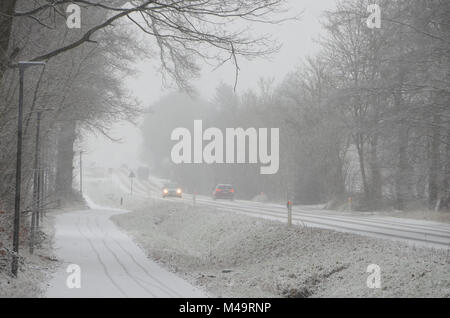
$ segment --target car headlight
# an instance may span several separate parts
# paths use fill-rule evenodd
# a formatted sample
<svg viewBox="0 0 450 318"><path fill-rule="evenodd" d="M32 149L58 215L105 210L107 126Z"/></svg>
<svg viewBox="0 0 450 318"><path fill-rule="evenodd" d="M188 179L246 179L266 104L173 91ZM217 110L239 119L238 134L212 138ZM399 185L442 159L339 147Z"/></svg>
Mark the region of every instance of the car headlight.
<svg viewBox="0 0 450 318"><path fill-rule="evenodd" d="M164 194L168 194L168 189L164 189L163 192Z"/></svg>
<svg viewBox="0 0 450 318"><path fill-rule="evenodd" d="M181 194L182 192L182 190L181 189L177 189L176 193L177 191L177 194Z"/></svg>

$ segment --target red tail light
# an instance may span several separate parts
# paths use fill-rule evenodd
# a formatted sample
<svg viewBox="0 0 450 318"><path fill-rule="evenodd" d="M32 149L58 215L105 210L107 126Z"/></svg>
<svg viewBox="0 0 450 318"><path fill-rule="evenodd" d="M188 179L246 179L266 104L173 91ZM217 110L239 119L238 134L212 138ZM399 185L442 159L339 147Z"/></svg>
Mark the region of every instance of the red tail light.
<svg viewBox="0 0 450 318"><path fill-rule="evenodd" d="M234 189L231 189L231 193L234 193Z"/></svg>
<svg viewBox="0 0 450 318"><path fill-rule="evenodd" d="M221 192L221 189L216 189L216 192Z"/></svg>

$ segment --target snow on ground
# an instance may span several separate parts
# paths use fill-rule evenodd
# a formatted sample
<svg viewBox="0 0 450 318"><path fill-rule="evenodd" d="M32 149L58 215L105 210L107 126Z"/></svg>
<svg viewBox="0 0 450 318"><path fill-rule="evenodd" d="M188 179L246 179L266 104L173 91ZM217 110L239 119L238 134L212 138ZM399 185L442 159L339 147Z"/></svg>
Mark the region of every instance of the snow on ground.
<svg viewBox="0 0 450 318"><path fill-rule="evenodd" d="M412 211L399 211L388 211L374 212L375 215L388 216L400 218L408 218L412 219L421 220L431 221L445 223L450 223L450 212L440 211L429 211L431 210L426 211L422 210Z"/></svg>
<svg viewBox="0 0 450 318"><path fill-rule="evenodd" d="M208 207L195 207L170 201L147 201L148 206L131 213L113 216L112 220L129 232L151 258L168 267L179 276L184 277L192 283L204 287L211 295L229 297L450 297L450 251L413 248L400 243L365 237L353 234L301 227L297 226L289 229L284 224L221 211ZM378 264L381 268L382 289L369 289L365 283L369 275L366 271L369 264Z"/></svg>
<svg viewBox="0 0 450 318"><path fill-rule="evenodd" d="M139 186L140 191L131 196L124 191L128 180L120 178L122 185L102 180L92 180L86 187L98 204L138 211L113 217L112 220L128 231L145 251L149 257L194 284L203 287L213 296L260 297L299 297L308 296L315 297L338 296L375 297L450 296L449 276L450 256L448 251L408 247L399 243L325 230L297 227L289 230L281 223L218 210L217 208L205 206L194 209L186 202L179 204L176 199L166 201L160 200L160 193L147 190ZM380 265L382 272L382 290L373 290L366 287L367 266L373 263ZM124 197L124 204L120 205L120 197ZM135 185L141 183L135 179Z"/></svg>
<svg viewBox="0 0 450 318"><path fill-rule="evenodd" d="M29 298L42 297L47 287L46 283L58 264L57 260L53 255L52 241L53 237L53 216L45 216L41 230L37 238L37 243L33 255L29 254L28 246L24 244L21 245L19 251L20 257L20 268L17 279L11 277L10 273L11 259L8 257L8 262L4 264L0 264L0 298Z"/></svg>
<svg viewBox="0 0 450 318"><path fill-rule="evenodd" d="M297 225L304 225L324 229L328 229L380 238L389 239L406 243L415 246L449 249L450 243L450 225L440 222L430 221L436 218L437 214L431 211L421 215L414 214L415 218L409 217L399 218L397 213L367 212L334 211L325 209L325 205L295 205L293 209L293 223ZM198 204L241 214L287 223L286 206L282 204L254 202L259 200L248 201L239 199L233 202L221 201L214 201L210 197L198 195L196 199ZM141 191L135 191L132 202L135 206L135 200L144 202L151 198L160 198L160 190L150 186L151 182L135 179L134 184ZM129 172L122 169L116 172L118 185L112 192L129 187ZM191 204L193 200L191 195L185 193L180 201ZM108 185L104 184L102 188Z"/></svg>
<svg viewBox="0 0 450 318"><path fill-rule="evenodd" d="M61 265L49 283L49 287L46 294L47 297L68 297L72 298L81 297L85 298L114 297L204 297L206 294L163 268L147 258L143 251L138 248L128 236L121 232L110 220L111 216L124 214L126 210L104 207L86 195L86 200L91 209L55 215L55 248L57 257L61 260ZM80 269L80 276L81 288L69 288L67 281L71 273L67 271L74 265Z"/></svg>

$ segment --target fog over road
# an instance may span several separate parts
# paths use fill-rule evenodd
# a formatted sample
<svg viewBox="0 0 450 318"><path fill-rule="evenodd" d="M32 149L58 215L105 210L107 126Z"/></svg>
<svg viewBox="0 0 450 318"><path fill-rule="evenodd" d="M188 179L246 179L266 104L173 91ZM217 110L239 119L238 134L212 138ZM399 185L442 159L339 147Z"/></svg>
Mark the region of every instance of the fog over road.
<svg viewBox="0 0 450 318"><path fill-rule="evenodd" d="M58 260L62 261L62 265L50 281L46 296L53 297L205 297L204 293L180 278L164 269L148 258L140 248L110 220L110 216L126 213L126 210L102 207L93 202L97 198L85 196L91 210L61 213L55 216L55 247ZM293 211L293 221L294 225L322 228L405 242L416 246L438 248L448 248L450 244L450 224L364 214L337 212L323 210L320 206L294 206ZM287 223L287 212L285 205L241 200L229 201L221 200L215 201L206 196L196 196L196 204L230 212L230 218L236 213ZM160 187L164 181L151 177L149 181L134 180L134 190L131 200L144 202L151 199L170 201L193 205L193 196L185 193L182 199L171 198L165 199L161 198ZM119 170L111 179L103 178L86 180L115 185L115 190L125 195L129 189L127 173ZM70 264L77 264L81 270L81 289L69 289L66 282L71 273L66 272Z"/></svg>
<svg viewBox="0 0 450 318"><path fill-rule="evenodd" d="M405 242L414 246L450 249L450 224L429 221L383 216L360 212L340 212L324 210L319 206L293 206L293 224L328 229L399 241ZM287 209L285 205L270 203L263 203L244 200L227 201L221 200L214 201L210 196L196 196L197 204L205 205L229 211L283 222L287 222ZM162 200L159 190L160 182L155 182L156 178L151 178L152 184L142 183L137 180L137 189L136 194L145 197L150 196ZM122 189L127 189L125 176L118 176L114 179ZM184 194L181 200L189 204L193 204L193 197L189 194ZM171 198L165 200L181 201L176 198Z"/></svg>
<svg viewBox="0 0 450 318"><path fill-rule="evenodd" d="M114 215L126 212L122 210L102 208L97 206L90 206L94 208L86 211L76 211L56 216L55 224L56 228L55 241L56 254L59 260L63 262L58 271L54 276L47 291L47 297L129 297L137 298L150 297L179 298L206 297L206 295L180 278L162 268L154 262L148 259L142 251L131 239L117 228L109 218ZM68 288L66 282L70 274L65 271L70 264L75 264L81 267L81 288Z"/></svg>

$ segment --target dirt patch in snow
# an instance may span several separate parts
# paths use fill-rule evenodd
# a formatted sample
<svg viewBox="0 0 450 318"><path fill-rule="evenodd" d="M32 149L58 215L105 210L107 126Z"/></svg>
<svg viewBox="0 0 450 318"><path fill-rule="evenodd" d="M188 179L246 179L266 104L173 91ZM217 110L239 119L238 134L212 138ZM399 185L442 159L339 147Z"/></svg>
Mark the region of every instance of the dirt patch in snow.
<svg viewBox="0 0 450 318"><path fill-rule="evenodd" d="M187 205L169 202L154 201L147 208L112 218L117 224L128 232L149 256L192 283L203 287L212 295L220 297L450 297L450 256L448 251L413 248L400 243L326 230L298 227L288 228L283 224L203 207L194 208ZM366 282L369 275L366 271L370 264L378 264L381 269L381 289L368 289Z"/></svg>

